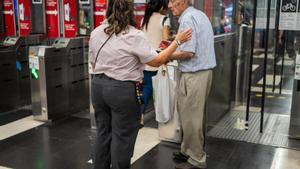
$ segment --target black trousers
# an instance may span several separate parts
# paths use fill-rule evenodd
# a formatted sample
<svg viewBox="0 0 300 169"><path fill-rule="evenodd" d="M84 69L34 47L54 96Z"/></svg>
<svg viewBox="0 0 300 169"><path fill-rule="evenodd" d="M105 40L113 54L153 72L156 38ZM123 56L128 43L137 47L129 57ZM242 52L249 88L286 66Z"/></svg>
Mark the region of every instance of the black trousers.
<svg viewBox="0 0 300 169"><path fill-rule="evenodd" d="M95 110L95 114L97 129L97 134L95 146L95 151L93 163L94 163L94 169L110 169L110 165L114 169L130 169L130 160L133 155L134 146L139 127L140 117L140 108L135 95L135 86L133 82L124 82L112 79L103 74L99 75L94 75L92 81L92 103Z"/></svg>

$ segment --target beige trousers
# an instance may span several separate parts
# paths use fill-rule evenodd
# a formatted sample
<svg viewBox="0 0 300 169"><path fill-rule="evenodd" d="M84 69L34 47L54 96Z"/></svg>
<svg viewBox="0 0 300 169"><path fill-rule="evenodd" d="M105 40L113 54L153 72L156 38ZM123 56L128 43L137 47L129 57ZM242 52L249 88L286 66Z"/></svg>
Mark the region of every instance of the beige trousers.
<svg viewBox="0 0 300 169"><path fill-rule="evenodd" d="M206 163L206 155L204 151L204 141L203 124L205 108L205 104L210 91L212 80L212 70L208 70L206 71L201 71L193 73L181 73L179 76L179 81L176 92L177 96L177 108L179 115L180 122L182 126L183 134L183 140L181 146L181 152L186 155L190 156L188 162L196 166L200 166Z"/></svg>

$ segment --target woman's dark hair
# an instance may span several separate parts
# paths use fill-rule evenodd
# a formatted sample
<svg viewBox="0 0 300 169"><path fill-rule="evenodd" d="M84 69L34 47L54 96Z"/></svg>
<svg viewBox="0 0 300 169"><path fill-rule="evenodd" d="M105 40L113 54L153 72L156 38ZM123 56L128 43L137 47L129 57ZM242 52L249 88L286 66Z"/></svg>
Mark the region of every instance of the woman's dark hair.
<svg viewBox="0 0 300 169"><path fill-rule="evenodd" d="M161 8L162 9L167 9L168 7L168 0L150 0L147 4L147 6L145 12L144 18L143 20L142 27L145 27L147 31L148 25L150 18L154 12L159 12Z"/></svg>
<svg viewBox="0 0 300 169"><path fill-rule="evenodd" d="M135 21L134 20L134 13L133 0L109 0L107 9L106 16L109 26L104 29L104 32L109 35L113 33L117 34L116 35L125 30L130 25L135 27L136 25Z"/></svg>

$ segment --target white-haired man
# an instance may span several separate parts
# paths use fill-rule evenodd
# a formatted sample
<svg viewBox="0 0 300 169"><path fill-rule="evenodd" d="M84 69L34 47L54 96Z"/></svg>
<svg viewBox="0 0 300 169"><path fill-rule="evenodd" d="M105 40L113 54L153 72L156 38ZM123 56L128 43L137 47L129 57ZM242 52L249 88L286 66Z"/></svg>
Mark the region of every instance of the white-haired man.
<svg viewBox="0 0 300 169"><path fill-rule="evenodd" d="M211 87L212 77L212 70L216 65L214 45L214 36L212 26L207 16L202 12L190 6L189 0L170 0L168 5L174 16L180 16L179 21L179 31L185 30L187 28L192 28L193 32L192 39L179 47L177 52L175 52L172 59L176 59L179 60L179 69L181 73L178 84L177 92L177 107L183 131L183 141L181 145L181 152L174 152L174 159L181 160L181 163L177 164L175 168L178 169L183 169L206 168L206 154L204 150L204 144L203 121L205 104Z"/></svg>

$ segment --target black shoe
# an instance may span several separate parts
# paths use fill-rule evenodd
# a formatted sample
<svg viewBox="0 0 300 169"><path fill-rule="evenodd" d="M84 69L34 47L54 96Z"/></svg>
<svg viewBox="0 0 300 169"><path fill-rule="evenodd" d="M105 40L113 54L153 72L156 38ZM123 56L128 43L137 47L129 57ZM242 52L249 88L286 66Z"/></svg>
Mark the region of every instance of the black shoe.
<svg viewBox="0 0 300 169"><path fill-rule="evenodd" d="M175 169L205 169L206 167L207 166L200 167L202 168L198 167L197 167L187 162L182 163L178 164L175 166Z"/></svg>
<svg viewBox="0 0 300 169"><path fill-rule="evenodd" d="M180 152L173 152L173 159L177 161L186 162L187 162L187 161L189 157L185 155Z"/></svg>

